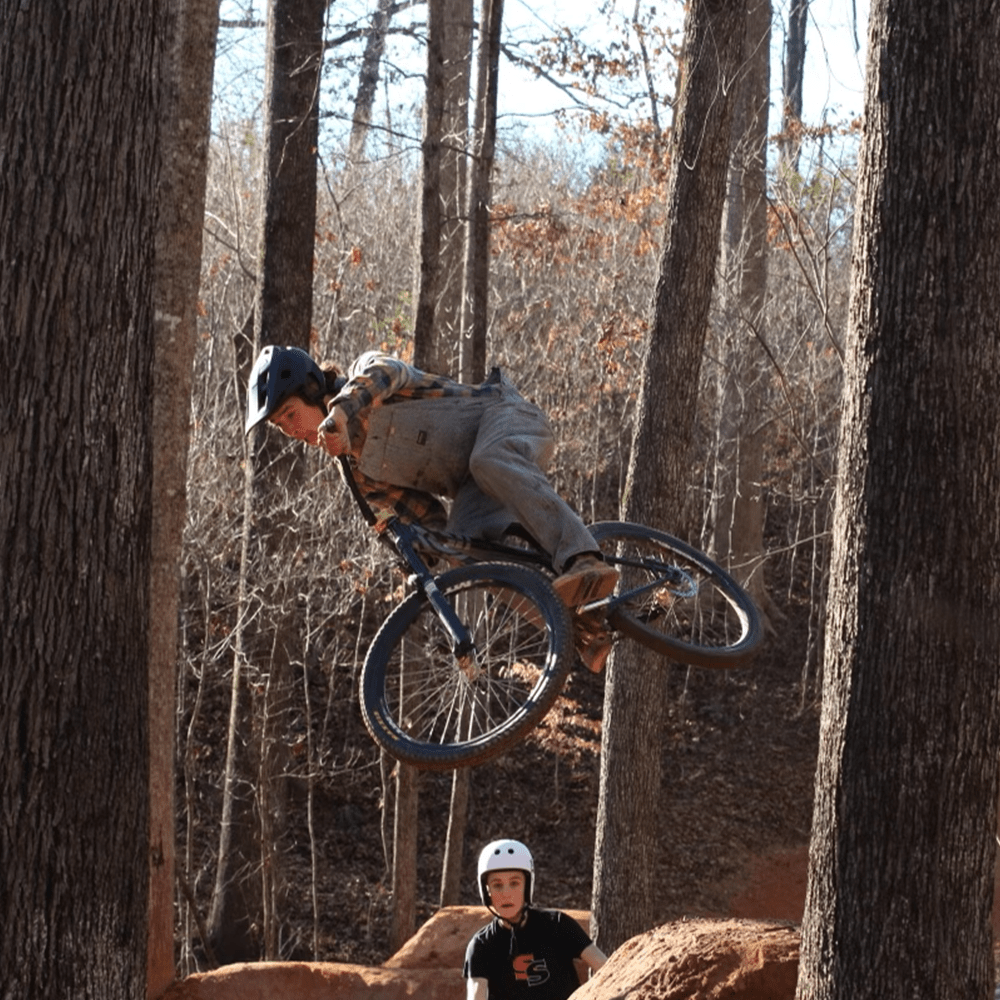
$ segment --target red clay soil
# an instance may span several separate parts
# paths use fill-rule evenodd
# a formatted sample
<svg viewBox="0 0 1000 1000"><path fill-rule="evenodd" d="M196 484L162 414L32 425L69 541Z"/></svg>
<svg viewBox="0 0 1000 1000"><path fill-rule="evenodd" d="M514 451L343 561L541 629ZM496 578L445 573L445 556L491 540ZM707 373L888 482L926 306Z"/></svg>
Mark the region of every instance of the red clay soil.
<svg viewBox="0 0 1000 1000"><path fill-rule="evenodd" d="M794 1000L798 967L799 938L797 929L784 923L705 919L673 922L629 940L617 950L600 973L574 993L574 1000L656 1000Z"/></svg>
<svg viewBox="0 0 1000 1000"><path fill-rule="evenodd" d="M800 924L803 915L806 893L808 862L808 844L794 848L778 850L750 858L746 866L732 884L727 909L729 916L744 918L784 920ZM994 941L1000 940L1000 866L995 870L993 913L992 917Z"/></svg>
<svg viewBox="0 0 1000 1000"><path fill-rule="evenodd" d="M422 1000L464 1000L465 990L460 969L387 970L383 968L333 963L287 962L233 964L210 972L195 974L172 985L160 1000L408 1000L413 997Z"/></svg>
<svg viewBox="0 0 1000 1000"><path fill-rule="evenodd" d="M598 975L584 984L575 996L583 1000L616 1000L623 995L638 1000L793 1000L798 962L798 931L789 924L759 921L695 919L673 922L634 938L618 949ZM466 991L460 968L467 939L485 919L480 907L458 907L442 910L420 930L408 944L382 967L307 962L243 963L192 976L173 985L162 1000L366 1000L373 997L388 1000L462 1000ZM577 911L573 915L586 925L589 914Z"/></svg>

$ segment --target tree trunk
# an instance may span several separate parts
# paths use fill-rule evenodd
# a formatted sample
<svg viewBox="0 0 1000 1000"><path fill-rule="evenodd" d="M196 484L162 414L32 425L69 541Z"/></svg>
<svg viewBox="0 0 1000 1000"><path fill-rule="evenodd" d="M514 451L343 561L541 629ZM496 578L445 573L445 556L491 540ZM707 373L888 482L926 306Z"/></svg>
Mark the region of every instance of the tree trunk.
<svg viewBox="0 0 1000 1000"><path fill-rule="evenodd" d="M1000 467L995 436L1000 420L1000 346L995 288L1000 265L1000 157L1000 89L994 67L1000 40L1000 10L995 2L877 2L871 7L865 118L861 155L828 619L819 759L798 992L803 1000L992 997L993 975L991 920L1000 721L996 626L1000 610Z"/></svg>
<svg viewBox="0 0 1000 1000"><path fill-rule="evenodd" d="M197 295L199 286L211 98L218 11L216 0L186 3L176 2L166 5L167 34L162 75L164 99L161 127L162 167L159 190L154 296L155 346L153 436L158 445L153 452L152 560L149 595L151 609L149 664L150 745L150 895L147 997L158 997L174 979L174 747L179 563L186 510L186 485L193 361L197 329Z"/></svg>
<svg viewBox="0 0 1000 1000"><path fill-rule="evenodd" d="M426 88L422 145L420 213L420 233L414 318L414 362L417 367L429 371L439 371L438 350L435 328L435 314L441 281L440 251L442 238L441 173L441 152L444 115L444 74L443 33L446 0L428 0Z"/></svg>
<svg viewBox="0 0 1000 1000"><path fill-rule="evenodd" d="M471 768L459 768L454 771L443 862L439 904L442 907L456 905L460 902L462 867L467 821L471 774Z"/></svg>
<svg viewBox="0 0 1000 1000"><path fill-rule="evenodd" d="M770 0L748 0L743 72L739 82L732 131L732 158L724 224L722 272L726 282L724 293L730 320L723 332L720 345L718 435L714 497L714 554L750 592L761 610L769 607L764 577L764 507L762 495L766 410L763 387L769 383L769 370L763 345L767 283L767 126L771 8Z"/></svg>
<svg viewBox="0 0 1000 1000"><path fill-rule="evenodd" d="M468 201L462 323L459 354L459 365L462 381L477 383L485 378L489 265L491 179L495 149L500 42L503 8L503 0L484 0L478 56L478 73L474 128L474 159Z"/></svg>
<svg viewBox="0 0 1000 1000"><path fill-rule="evenodd" d="M782 114L782 138L779 145L780 158L786 169L797 172L801 145L800 128L803 105L803 87L809 0L792 0L788 16L783 75Z"/></svg>
<svg viewBox="0 0 1000 1000"><path fill-rule="evenodd" d="M428 0L428 33L420 211L421 232L414 328L415 364L426 370L444 373L457 373L464 255L465 166L469 79L473 20L471 0Z"/></svg>
<svg viewBox="0 0 1000 1000"><path fill-rule="evenodd" d="M417 838L419 793L419 770L408 765L397 762L396 770L393 839L392 884L392 900L393 906L390 937L390 948L394 953L412 936L416 929Z"/></svg>
<svg viewBox="0 0 1000 1000"><path fill-rule="evenodd" d="M428 49L423 144L419 276L414 327L414 363L424 370L446 373L455 371L462 284L462 227L460 213L464 201L465 173L465 134L467 129L469 64L473 18L471 0L428 0ZM397 765L393 853L393 895L392 946L397 949L412 935L416 926L416 853L418 794L417 772L405 764Z"/></svg>
<svg viewBox="0 0 1000 1000"><path fill-rule="evenodd" d="M165 27L157 4L142 0L94 0L76 4L3 4L0 11L0 316L7 384L0 400L0 650L0 920L0 997L141 997L146 989L149 880L148 604L151 555L153 272L160 103L158 65Z"/></svg>
<svg viewBox="0 0 1000 1000"><path fill-rule="evenodd" d="M281 564L294 549L294 514L285 490L293 495L303 476L303 456L262 427L253 436L247 468L240 602L242 626L235 655L229 744L219 856L209 929L214 951L222 963L275 955L277 912L284 890L275 838L281 834L284 792L281 731L288 693L294 689L293 661L302 647L295 621L288 619L296 597L286 593ZM312 310L312 277L316 208L316 170L319 80L322 64L325 0L272 0L269 22L261 244L254 329L255 353L270 342L309 348ZM259 671L266 681L253 687L260 695L252 701L246 696L246 670ZM256 721L257 755L247 754L254 737L239 729ZM236 792L244 784L257 793L256 817L251 796ZM254 926L264 937L258 941L251 932Z"/></svg>
<svg viewBox="0 0 1000 1000"><path fill-rule="evenodd" d="M323 34L326 0L271 0L265 112L266 165L263 190L261 256L254 330L256 348L277 343L308 348L312 313L313 269L316 204L319 87L323 58Z"/></svg>
<svg viewBox="0 0 1000 1000"><path fill-rule="evenodd" d="M441 184L442 225L440 255L441 281L435 315L435 339L438 344L437 356L438 370L454 374L458 373L463 290L467 196L467 171L470 75L474 13L472 0L446 0L443 46L444 100L442 121Z"/></svg>
<svg viewBox="0 0 1000 1000"><path fill-rule="evenodd" d="M378 6L373 16L367 38L360 71L349 143L349 160L352 165L361 162L365 157L365 149L379 77L380 67L385 45L385 41L393 11L393 0L378 0Z"/></svg>
<svg viewBox="0 0 1000 1000"><path fill-rule="evenodd" d="M640 399L623 504L623 517L675 530L682 522L700 367L719 245L729 146L733 81L741 59L745 20L743 0L692 0L685 28L685 61L674 136L668 194L668 227L654 305L653 327L644 366ZM633 643L620 644L609 664L606 684L594 874L593 923L599 946L607 952L653 924L658 821L661 804L660 773L663 666Z"/></svg>

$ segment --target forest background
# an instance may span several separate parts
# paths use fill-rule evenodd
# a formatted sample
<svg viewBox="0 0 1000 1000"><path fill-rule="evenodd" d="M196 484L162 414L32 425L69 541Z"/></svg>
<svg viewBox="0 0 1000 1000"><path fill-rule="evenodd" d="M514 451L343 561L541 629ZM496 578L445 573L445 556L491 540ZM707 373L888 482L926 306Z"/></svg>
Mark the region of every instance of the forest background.
<svg viewBox="0 0 1000 1000"><path fill-rule="evenodd" d="M600 678L573 678L559 711L523 751L476 773L448 873L455 791L449 779L423 775L413 821L415 871L399 871L399 776L368 740L357 716L356 683L364 651L400 582L367 533L330 464L311 456L286 492L268 492L269 523L294 526L264 566L269 581L246 580L243 541L244 458L238 432L256 291L264 136L266 28L253 4L223 3L216 64L183 562L177 729L179 970L256 956L381 961L440 902L475 902L471 872L476 844L500 835L522 836L546 859L547 903L588 906L601 708ZM682 524L667 526L726 563L752 590L771 621L773 685L747 678L700 680L683 669L670 685L670 753L688 752L734 712L776 713L795 764L774 777L801 795L789 812L800 840L806 836L815 730L848 280L864 20L806 21L799 95L788 104L785 49L792 11L775 7L771 34L767 164L767 287L751 315L737 290L745 237L729 217L698 390L694 457ZM486 353L553 417L559 441L553 480L588 520L617 517L629 463L629 439L665 224L666 152L683 18L681 8L608 4L574 22L566 5L508 6L501 46L498 129L490 214L490 281ZM310 350L343 363L372 346L413 359L418 267L424 8L400 4L387 28L371 105L361 110L367 31L379 12L337 4L327 10L318 143L319 173ZM280 690L273 662L247 662L236 685L247 608L299 636L294 668ZM662 893L658 917L696 903L691 872L676 860L676 844L662 856L674 884ZM741 806L744 848L754 836L779 845L793 835L770 815L750 822ZM530 789L553 766L557 820L533 803ZM734 539L734 495L741 491L758 511L748 537ZM455 337L436 368L459 372ZM716 883L736 862L717 857L709 865ZM562 818L576 813L584 828L571 836ZM241 763L232 748L254 748Z"/></svg>
<svg viewBox="0 0 1000 1000"><path fill-rule="evenodd" d="M370 18L330 39L326 0L271 0L263 119L209 127L219 8L213 0L81 0L73 4L0 4L0 328L11 391L0 395L0 650L0 912L0 996L159 996L176 972L244 957L382 957L440 903L473 899L475 845L516 831L536 848L545 903L590 906L595 938L609 950L663 918L692 911L745 854L784 838L810 844L797 995L814 1000L988 995L995 983L992 927L1000 744L1000 682L994 624L1000 616L1000 359L995 288L1000 265L1000 82L1000 0L877 0L871 6L859 166L831 154L855 127L802 123L797 73L783 73L781 130L769 139L772 13L768 0L689 0L674 102L652 61L678 56L668 26L648 7L604 35L605 55L558 34L538 59L578 76L584 94L631 76L649 118L584 112L584 127L606 144L597 159L504 150L495 171L492 119L502 2L486 0L476 87L444 68L468 65L474 16L447 18L468 0L427 0L426 87L419 157L381 155L411 131L372 117L390 21L412 6L380 0ZM715 672L665 665L620 642L599 678L575 672L547 722L505 758L438 780L377 756L358 719L355 682L365 644L406 582L372 542L322 458L266 432L239 435L246 370L268 340L346 356L372 344L469 376L498 361L556 417L562 445L552 475L587 517L620 516L667 527L723 560L751 589L768 621L770 642L752 671ZM347 154L320 140L324 69L347 42L362 42ZM784 64L802 66L804 20L788 17Z"/></svg>
<svg viewBox="0 0 1000 1000"><path fill-rule="evenodd" d="M199 151L166 99L128 60L104 60L125 86L82 72L22 90L6 127L45 164L9 158L2 193L10 255L3 279L6 326L27 395L45 385L56 354L45 337L62 337L60 351L96 329L125 333L126 354L93 370L135 370L114 415L99 380L86 379L84 406L64 392L54 445L68 469L80 454L85 468L50 490L7 435L5 511L24 502L31 528L13 516L4 615L12 668L4 673L5 819L4 858L16 831L18 864L5 865L11 923L44 931L38 907L63 920L70 891L91 900L136 882L116 869L129 841L144 813L116 790L145 787L144 679L119 664L147 661L130 613L93 631L49 629L41 611L138 598L140 588L113 586L150 554L120 524L164 511L185 516L180 604L174 614L175 563L154 540L153 611L150 709L154 748L167 727L172 759L152 770L151 874L166 874L167 906L154 897L149 913L177 917L150 935L180 972L243 957L381 958L439 902L472 899L471 846L502 833L519 832L550 862L547 902L584 906L590 891L596 760L604 703L603 678L574 677L558 710L526 747L471 776L467 810L456 823L458 782L410 776L415 822L400 821L405 771L377 754L356 717L356 677L365 645L403 583L353 512L328 463L260 434L247 448L239 431L248 362L263 337L286 339L282 319L305 320L304 342L318 354L345 359L372 345L418 358L423 236L419 98L362 106L363 82L420 91L419 71L402 58L365 63L379 14L420 50L421 27L385 19L419 7L381 5L352 24L326 21L318 110L341 133L319 132L306 149L319 163L318 185L302 185L283 206L307 221L305 308L286 267L276 294L262 295L273 245L265 211L274 177L271 134L291 124L279 156L304 132L297 119L215 107L204 224L198 206L196 243L177 241L184 267L202 260L195 359L174 371L159 353L155 382L157 415L176 415L175 436L153 428L156 503L143 504L145 453L132 428L146 429L148 341L98 315L104 303L142 308L152 248L116 250L135 233L117 213L147 212L158 175L158 226L184 201L159 172L154 133L167 137L183 155ZM804 124L794 99L782 97L779 136L733 134L732 207L750 159L764 166L765 224L748 237L737 211L727 213L718 268L719 223L707 225L716 293L682 419L655 427L666 448L691 417L692 457L670 486L683 498L668 526L728 564L754 591L773 628L770 661L739 679L659 667L669 706L664 767L686 760L695 809L705 802L697 745L711 731L733 744L755 698L791 727L815 725L853 194L853 119ZM561 442L552 477L587 518L616 517L632 460L629 429L638 410L658 257L662 248L680 21L639 6L626 17L610 5L607 33L546 32L502 49L560 84L567 106L547 136L501 133L491 192L486 358L503 365L554 418ZM80 155L123 153L80 173L121 198L112 212L93 207L87 226L108 225L106 246L71 247L50 266L76 228L61 223L85 202L51 170L74 170L79 159L49 157L39 135L65 118L65 95L89 107L94 84L103 114L72 118L88 128L127 123L128 142L79 139ZM104 35L87 46L68 19L45 31L41 9L8 21L0 38L13 54L81 43L73 66L94 66ZM46 296L24 297L38 273L58 273L67 260L75 266L133 264L118 295L78 274L51 288L70 291L76 306L52 323ZM666 836L662 858L643 882L665 884L655 916L692 904L696 873ZM75 974L17 939L3 958L10 987ZM37 193L68 198L46 238L23 218ZM751 244L769 257L766 282L744 298L741 261ZM103 979L134 974L123 947L115 968L81 945L77 960ZM264 32L250 9L203 34L225 49L229 32ZM58 880L59 899L38 901L52 887L26 859L35 850L74 881ZM454 326L440 310L441 368L456 370ZM184 320L157 298L158 348ZM60 838L67 810L80 809L74 831L111 830L106 838ZM164 487L158 461L183 456L184 479ZM306 76L296 64L260 84L263 92ZM107 7L139 34L143 14L109 1ZM12 402L12 426L49 406ZM98 828L87 803L120 811ZM155 67L152 54L123 47L137 67ZM744 531L733 502L742 497L754 514ZM157 275L167 275L168 247L156 246ZM38 673L38 634L54 677ZM176 772L175 802L156 782ZM701 858L717 872L726 855L713 849ZM27 538L51 549L43 568ZM404 838L416 847L409 867L398 851ZM94 520L91 496L114 500ZM457 878L441 856L457 845ZM55 581L75 589L69 599L50 593ZM64 796L36 791L51 777ZM30 483L50 502L32 507ZM117 764L99 766L98 744ZM132 152L140 137L153 155Z"/></svg>

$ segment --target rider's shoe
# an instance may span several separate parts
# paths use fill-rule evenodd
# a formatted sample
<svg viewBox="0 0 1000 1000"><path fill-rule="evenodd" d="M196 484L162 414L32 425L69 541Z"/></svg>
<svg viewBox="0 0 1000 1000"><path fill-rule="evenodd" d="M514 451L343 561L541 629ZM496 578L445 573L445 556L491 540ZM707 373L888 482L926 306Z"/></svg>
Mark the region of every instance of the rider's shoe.
<svg viewBox="0 0 1000 1000"><path fill-rule="evenodd" d="M571 609L605 598L614 590L619 578L618 572L613 568L605 564L599 554L585 553L578 556L573 560L569 569L553 581L553 587L564 604Z"/></svg>
<svg viewBox="0 0 1000 1000"><path fill-rule="evenodd" d="M596 674L602 671L610 653L612 644L612 637L602 611L597 610L586 612L579 612L574 616L576 652L580 660L587 669Z"/></svg>
<svg viewBox="0 0 1000 1000"><path fill-rule="evenodd" d="M607 632L603 631L598 634L580 642L577 647L578 656L585 667L590 671L596 674L602 672L612 647L612 641L610 636Z"/></svg>

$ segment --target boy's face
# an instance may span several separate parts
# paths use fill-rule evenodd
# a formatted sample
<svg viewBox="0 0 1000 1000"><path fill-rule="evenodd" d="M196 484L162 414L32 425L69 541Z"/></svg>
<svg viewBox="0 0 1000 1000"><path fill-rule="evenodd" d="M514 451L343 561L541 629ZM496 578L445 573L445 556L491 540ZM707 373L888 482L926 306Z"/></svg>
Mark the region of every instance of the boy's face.
<svg viewBox="0 0 1000 1000"><path fill-rule="evenodd" d="M500 870L489 872L486 883L493 909L505 920L516 921L524 907L525 899L526 881L525 872L518 870Z"/></svg>
<svg viewBox="0 0 1000 1000"><path fill-rule="evenodd" d="M318 406L309 404L299 396L291 395L267 418L286 435L314 446L318 444L317 428L325 417L323 410Z"/></svg>

